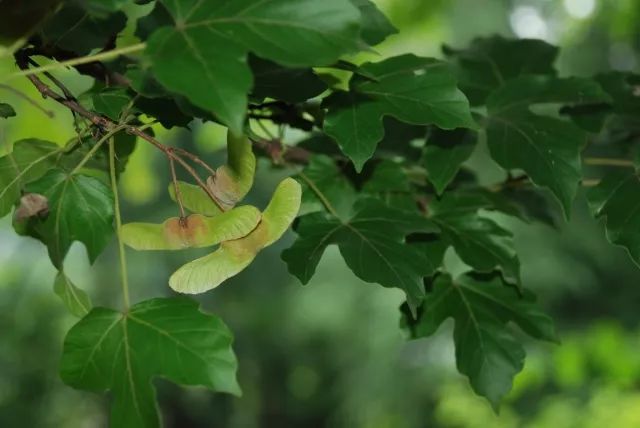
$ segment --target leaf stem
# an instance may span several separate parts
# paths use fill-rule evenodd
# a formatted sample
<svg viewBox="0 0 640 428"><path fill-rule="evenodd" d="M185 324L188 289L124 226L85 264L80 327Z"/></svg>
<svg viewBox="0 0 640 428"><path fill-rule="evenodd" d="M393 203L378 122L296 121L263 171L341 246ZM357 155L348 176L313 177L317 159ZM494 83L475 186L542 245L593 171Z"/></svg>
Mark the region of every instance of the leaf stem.
<svg viewBox="0 0 640 428"><path fill-rule="evenodd" d="M72 175L78 172L93 156L102 146L105 142L109 140L117 133L122 130L126 128L127 124L121 124L123 125L118 125L110 130L99 139L96 143L89 151L85 156L76 166L71 172L71 176Z"/></svg>
<svg viewBox="0 0 640 428"><path fill-rule="evenodd" d="M337 218L340 218L336 210L330 202L311 179L305 174L301 171L298 175L302 178L317 196L330 214Z"/></svg>
<svg viewBox="0 0 640 428"><path fill-rule="evenodd" d="M634 165L633 161L625 159L610 158L592 157L583 158L586 165L600 166L623 167L629 167L633 169Z"/></svg>
<svg viewBox="0 0 640 428"><path fill-rule="evenodd" d="M120 203L116 176L114 139L112 136L109 140L109 165L112 191L114 198L114 208L116 233L118 244L118 249L120 262L121 284L123 296L124 311L127 312L130 306L130 302L127 267L124 243L121 234L122 223L120 207Z"/></svg>
<svg viewBox="0 0 640 428"><path fill-rule="evenodd" d="M6 80L21 76L28 76L47 71L73 66L111 59L123 55L143 50L146 46L145 42L136 44L91 55L80 57L65 61L57 62L30 69L23 69L8 76Z"/></svg>

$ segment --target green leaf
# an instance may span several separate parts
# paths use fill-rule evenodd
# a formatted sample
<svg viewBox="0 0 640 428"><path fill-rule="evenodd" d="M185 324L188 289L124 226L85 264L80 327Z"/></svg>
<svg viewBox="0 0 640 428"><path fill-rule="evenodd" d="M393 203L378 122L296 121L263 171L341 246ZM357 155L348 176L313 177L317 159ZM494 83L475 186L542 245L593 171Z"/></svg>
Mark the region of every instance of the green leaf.
<svg viewBox="0 0 640 428"><path fill-rule="evenodd" d="M413 321L407 315L404 322L410 326L413 337L431 336L447 318L453 318L455 322L454 333L455 353L458 370L469 378L470 384L476 393L487 398L496 410L502 398L511 388L514 376L523 369L525 351L507 327L507 323L512 322L519 326L522 330L534 338L557 342L557 337L551 319L540 311L530 293L520 298L513 288L505 286L499 279L479 280L467 275L453 280L449 275L441 275L434 282L432 291L426 296L417 320Z"/></svg>
<svg viewBox="0 0 640 428"><path fill-rule="evenodd" d="M361 35L363 40L368 44L372 46L379 44L391 35L396 34L398 31L389 21L385 15L378 9L374 3L369 0L349 0L360 10L362 17L362 31Z"/></svg>
<svg viewBox="0 0 640 428"><path fill-rule="evenodd" d="M85 291L75 286L67 276L61 270L56 276L54 283L54 291L56 295L58 295L65 305L69 312L77 317L81 318L88 314L92 307L91 299Z"/></svg>
<svg viewBox="0 0 640 428"><path fill-rule="evenodd" d="M606 220L606 234L609 241L614 244L624 247L636 264L640 265L640 216L636 214L640 211L640 180L637 173L622 171L606 175L597 186L588 191L587 196L592 215L596 218L602 218Z"/></svg>
<svg viewBox="0 0 640 428"><path fill-rule="evenodd" d="M447 131L436 129L429 136L426 143L423 156L423 164L426 168L429 181L432 183L438 195L441 195L449 184L454 178L458 172L461 166L471 155L476 146L477 136L475 132L465 129L459 129L451 131Z"/></svg>
<svg viewBox="0 0 640 428"><path fill-rule="evenodd" d="M110 425L117 428L140 427L160 427L160 423L152 380L159 376L181 385L203 386L212 390L240 395L240 391L235 376L238 364L231 348L232 334L219 318L199 311L197 302L184 298L158 298L136 304L124 313L105 308L95 308L72 328L66 336L60 367L60 374L64 382L77 389L105 392L110 390L112 398Z"/></svg>
<svg viewBox="0 0 640 428"><path fill-rule="evenodd" d="M460 87L473 105L483 104L490 93L511 79L524 75L556 75L553 64L558 54L558 48L541 40L531 39L506 39L500 36L494 36L486 38L475 38L467 49L458 50L445 46L443 50L445 54L452 62L460 83Z"/></svg>
<svg viewBox="0 0 640 428"><path fill-rule="evenodd" d="M45 47L54 47L74 52L79 55L85 55L95 48L104 49L113 37L125 28L127 18L124 13L118 12L104 16L94 16L79 6L73 5L66 5L48 20L40 31L42 42Z"/></svg>
<svg viewBox="0 0 640 428"><path fill-rule="evenodd" d="M410 187L407 176L401 164L393 161L385 159L376 165L372 174L363 187L363 191L369 193L405 192L410 192Z"/></svg>
<svg viewBox="0 0 640 428"><path fill-rule="evenodd" d="M301 67L331 64L342 55L357 50L360 17L357 9L346 0L268 0L257 2L250 0L237 0L222 7L218 2L203 2L196 0L161 0L174 20L174 27L163 27L154 32L147 42L147 53L151 61L154 74L160 82L171 91L184 95L197 106L212 112L237 135L242 130L247 102L247 95L252 85L252 78L246 55L251 52L262 58L290 67Z"/></svg>
<svg viewBox="0 0 640 428"><path fill-rule="evenodd" d="M10 212L13 206L18 200L25 185L41 176L50 168L54 165L54 155L59 152L60 147L53 143L41 140L33 139L27 139L16 142L13 146L13 151L5 156L0 157L0 219Z"/></svg>
<svg viewBox="0 0 640 428"><path fill-rule="evenodd" d="M122 9L127 4L131 3L131 0L74 0L86 10L93 15L98 16L106 16L110 13L116 12Z"/></svg>
<svg viewBox="0 0 640 428"><path fill-rule="evenodd" d="M190 248L198 248L212 246L224 241L242 238L255 229L261 219L261 213L253 206L242 206L220 214L215 217L208 217L198 214L192 214L182 219L175 217L168 219L163 224L141 223L131 223L123 225L121 230L123 242L135 250L176 250Z"/></svg>
<svg viewBox="0 0 640 428"><path fill-rule="evenodd" d="M345 217L349 215L352 209L353 201L356 196L356 192L352 185L346 178L335 163L330 157L322 155L315 155L310 158L309 163L299 174L301 180L303 192L302 195L302 207L300 211L300 215L320 211L326 211L325 203L328 202L341 217ZM322 194L326 201L324 201L318 197L318 193Z"/></svg>
<svg viewBox="0 0 640 428"><path fill-rule="evenodd" d="M27 233L39 239L47 245L50 257L54 265L60 268L68 250L74 241L79 241L86 245L90 262L93 263L110 240L113 232L113 219L114 213L112 192L103 182L96 178L78 174L71 175L59 169L51 169L43 176L37 180L27 185L27 190L31 193L41 194L47 198L49 206L49 215L44 219L37 217L31 218L25 226Z"/></svg>
<svg viewBox="0 0 640 428"><path fill-rule="evenodd" d="M386 159L377 164L373 172L362 188L362 193L370 194L375 197L394 207L411 211L416 209L416 201L411 188L407 174L404 167L400 163Z"/></svg>
<svg viewBox="0 0 640 428"><path fill-rule="evenodd" d="M609 96L603 92L598 84L589 79L573 78L564 79L529 76L512 80L491 95L487 102L489 115L486 126L487 140L491 155L496 162L505 169L523 169L534 184L550 189L562 206L566 217L570 215L571 205L581 178L580 152L586 143L587 134L572 123L548 116L533 113L528 109L532 105L547 103L560 103L576 105L609 100Z"/></svg>
<svg viewBox="0 0 640 428"><path fill-rule="evenodd" d="M243 238L222 242L219 248L211 254L188 263L180 268L170 277L169 285L177 292L192 294L203 293L218 286L227 279L237 274L249 265L261 250L275 242L286 232L298 213L300 207L301 187L294 179L287 178L278 185L269 204L262 214L262 220L253 231Z"/></svg>
<svg viewBox="0 0 640 428"><path fill-rule="evenodd" d="M384 137L383 117L389 115L409 124L422 125L434 124L443 129L451 129L461 127L474 128L475 124L471 116L467 99L457 88L455 79L445 63L432 59L419 57L412 55L397 56L378 63L366 63L361 68L378 80L374 81L356 75L350 81L350 92L335 93L325 101L328 111L324 125L324 131L336 140L342 150L355 164L357 171L361 171L365 162L372 157L377 145Z"/></svg>
<svg viewBox="0 0 640 428"><path fill-rule="evenodd" d="M131 96L123 88L105 88L91 93L91 97L94 110L106 116L115 121L119 121L123 111L131 101Z"/></svg>
<svg viewBox="0 0 640 428"><path fill-rule="evenodd" d="M489 273L497 269L501 270L504 278L507 282L521 286L519 261L514 246L512 233L501 226L494 220L484 217L478 213L478 201L463 194L448 193L439 201L432 201L429 207L431 214L430 219L440 227L443 238L454 248L460 259L477 271Z"/></svg>
<svg viewBox="0 0 640 428"><path fill-rule="evenodd" d="M595 103L590 105L570 106L562 109L562 113L570 115L573 121L585 130L596 133L600 132L599 139L608 144L620 142L623 147L628 145L628 139L634 137L640 128L640 98L637 94L637 88L640 84L640 75L626 72L608 72L593 77L611 97L611 103ZM601 131L604 126L604 132Z"/></svg>
<svg viewBox="0 0 640 428"><path fill-rule="evenodd" d="M319 95L327 89L327 85L321 80L311 68L290 68L284 67L270 61L264 60L254 56L249 56L249 63L255 80L252 92L252 96L260 102L266 98L271 98L291 103L299 103L315 97Z"/></svg>
<svg viewBox="0 0 640 428"><path fill-rule="evenodd" d="M0 103L0 118L7 118L16 116L16 113L12 106L6 103Z"/></svg>
<svg viewBox="0 0 640 428"><path fill-rule="evenodd" d="M396 287L404 290L411 305L417 305L424 294L423 277L432 275L438 267L416 246L406 243L405 237L414 232L432 233L438 230L431 221L413 212L401 210L387 206L375 199L363 199L356 203L351 218L343 221L334 216L318 213L309 214L300 218L295 230L299 237L293 245L282 253L282 258L287 264L290 272L305 285L312 277L325 249L330 245L337 245L345 261L354 274L366 282L377 283L386 287Z"/></svg>

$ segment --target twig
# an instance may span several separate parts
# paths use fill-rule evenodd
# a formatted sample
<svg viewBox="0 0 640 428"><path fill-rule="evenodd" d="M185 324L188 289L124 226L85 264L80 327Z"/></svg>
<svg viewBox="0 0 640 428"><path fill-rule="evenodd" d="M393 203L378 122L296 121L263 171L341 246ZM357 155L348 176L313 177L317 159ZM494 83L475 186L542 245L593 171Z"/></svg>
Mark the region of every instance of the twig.
<svg viewBox="0 0 640 428"><path fill-rule="evenodd" d="M8 91L20 97L41 111L50 118L54 118L55 114L51 111L46 109L37 102L30 97L24 93L8 85L0 84L0 88Z"/></svg>
<svg viewBox="0 0 640 428"><path fill-rule="evenodd" d="M192 176L198 185L202 188L221 211L225 211L225 209L202 180L194 169L190 165L168 148L154 138L135 126L126 124L118 125L110 119L92 112L84 108L74 99L68 99L62 96L53 90L32 73L24 74L45 98L48 97L67 107L81 116L89 120L95 125L108 132L119 126L130 134L137 136L148 142L168 156L172 157L176 161ZM18 66L23 70L28 70L28 58L23 54L17 53L16 58Z"/></svg>
<svg viewBox="0 0 640 428"><path fill-rule="evenodd" d="M340 217L337 212L337 211L326 197L322 191L318 188L313 180L312 180L302 172L299 172L299 176L303 179L320 200L330 214L337 218L341 218Z"/></svg>
<svg viewBox="0 0 640 428"><path fill-rule="evenodd" d="M213 168L212 168L198 156L181 148L177 147L173 147L172 150L182 155L189 157L191 160L205 168L212 176L215 176L216 172Z"/></svg>

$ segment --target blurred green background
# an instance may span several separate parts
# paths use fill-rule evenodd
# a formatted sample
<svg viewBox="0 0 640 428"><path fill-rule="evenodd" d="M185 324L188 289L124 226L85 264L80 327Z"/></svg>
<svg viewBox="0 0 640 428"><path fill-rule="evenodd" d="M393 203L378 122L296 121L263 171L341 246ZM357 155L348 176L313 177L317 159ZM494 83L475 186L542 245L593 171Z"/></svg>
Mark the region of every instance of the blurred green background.
<svg viewBox="0 0 640 428"><path fill-rule="evenodd" d="M220 315L235 333L243 397L239 399L198 389L182 389L160 379L155 382L167 427L349 427L378 428L449 427L640 427L640 272L623 251L606 243L601 225L588 218L583 194L577 197L574 219L555 230L547 226L514 224L525 285L539 294L542 303L558 322L562 346L527 343L528 359L498 417L484 400L474 396L465 380L455 372L450 324L446 324L432 339L407 342L398 326L401 292L357 281L334 250L328 252L310 284L304 287L288 275L278 253L294 238L290 235L260 255L249 269L200 299L204 307ZM356 61L407 52L439 57L442 43L462 48L475 36L498 33L509 36L543 38L564 48L557 64L561 74L588 75L608 69L640 70L640 0L378 0L379 5L401 31L378 48L379 55L367 54ZM57 368L64 332L75 322L52 292L54 273L42 244L17 237L6 217L0 225L0 427L105 427L109 398L68 389L58 378ZM163 159L145 145L140 145L122 179L125 221L156 220L176 214L165 193L169 174ZM53 121L11 92L0 88L0 100L13 104L19 116L0 122L0 155L14 140L37 136L62 143L73 135L71 114L46 101L46 107L56 113ZM84 247L75 245L65 267L74 283L88 290L97 305L119 305L115 249L110 247L92 268L87 264ZM134 300L170 294L166 280L172 271L196 253L138 253L128 252ZM162 141L198 151L214 165L221 161L224 130L217 126L193 124L193 131L155 129ZM250 202L262 207L283 173L262 162ZM479 150L469 164L485 182L500 179L500 172ZM77 94L89 88L91 81L70 71L55 73ZM14 87L38 99L26 80L11 81ZM3 72L13 66L6 57L0 63ZM592 170L595 179L602 171Z"/></svg>

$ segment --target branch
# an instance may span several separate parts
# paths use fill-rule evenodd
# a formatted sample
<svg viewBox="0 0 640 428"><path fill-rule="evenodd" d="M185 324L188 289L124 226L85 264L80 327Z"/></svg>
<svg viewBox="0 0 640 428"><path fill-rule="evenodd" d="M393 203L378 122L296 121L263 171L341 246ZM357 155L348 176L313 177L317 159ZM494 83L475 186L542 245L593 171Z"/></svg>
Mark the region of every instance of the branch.
<svg viewBox="0 0 640 428"><path fill-rule="evenodd" d="M87 110L74 99L69 99L55 92L33 73L23 73L29 79L44 98L50 98L68 108L79 115L87 119L107 133L111 132L115 129L120 127L130 134L134 135L148 142L161 151L168 157L173 159L179 163L194 179L221 211L225 211L225 209L202 180L194 169L171 149L162 144L154 138L135 126L126 124L118 124L106 117ZM20 69L24 71L29 71L28 67L29 61L28 57L23 53L16 53L16 61Z"/></svg>

